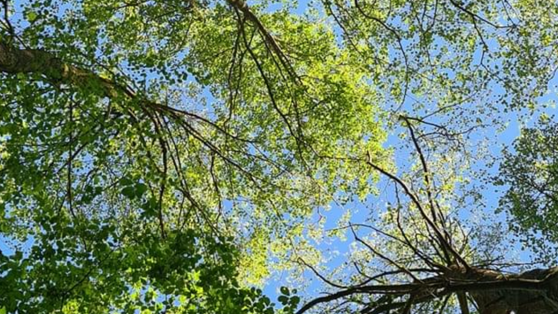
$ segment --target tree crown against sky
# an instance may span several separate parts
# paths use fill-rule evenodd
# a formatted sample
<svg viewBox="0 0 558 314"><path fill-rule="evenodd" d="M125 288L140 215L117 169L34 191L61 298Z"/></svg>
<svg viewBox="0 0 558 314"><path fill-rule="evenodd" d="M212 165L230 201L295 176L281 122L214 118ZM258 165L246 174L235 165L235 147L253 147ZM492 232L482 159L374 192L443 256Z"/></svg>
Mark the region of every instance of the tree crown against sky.
<svg viewBox="0 0 558 314"><path fill-rule="evenodd" d="M58 0L19 1L1 0L0 37L0 311L14 313L302 313L310 312L353 313L547 313L558 310L557 277L553 264L556 233L556 118L548 114L555 96L551 85L558 59L557 3L546 1L435 1L320 1L304 2L182 1ZM314 278L327 294L319 295L299 280L280 282L279 299L272 302L261 289L275 272L290 274L290 278ZM519 268L509 251L508 226L544 264ZM520 137L501 154L495 135L505 130L509 120L539 117L540 122L524 126ZM492 218L494 197L485 192L497 185L505 189L499 204L506 217ZM343 245L341 255L332 248Z"/></svg>

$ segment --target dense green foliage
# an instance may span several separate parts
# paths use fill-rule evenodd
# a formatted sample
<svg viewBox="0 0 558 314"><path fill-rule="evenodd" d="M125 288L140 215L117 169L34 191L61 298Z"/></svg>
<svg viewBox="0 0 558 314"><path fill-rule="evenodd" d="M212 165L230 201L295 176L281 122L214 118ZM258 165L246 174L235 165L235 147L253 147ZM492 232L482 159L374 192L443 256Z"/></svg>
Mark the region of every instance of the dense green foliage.
<svg viewBox="0 0 558 314"><path fill-rule="evenodd" d="M501 167L499 184L508 184L509 188L505 196L501 201L502 208L510 211L513 224L518 232L531 243L537 240L535 236L536 232L541 232L544 237L538 240L540 247L544 248L548 246L543 241L554 243L558 241L558 192L558 128L555 121L551 121L549 117L544 117L536 126L529 128L524 128L520 137L514 142L513 151L507 150L504 155L505 161ZM539 246L533 246L536 250ZM550 254L551 258L555 254Z"/></svg>
<svg viewBox="0 0 558 314"><path fill-rule="evenodd" d="M293 313L302 306L298 293L282 286L278 300L272 302L260 289L274 270L285 270L302 278L304 268L319 276L332 255L323 248L351 231L354 240L344 262L331 273L334 289L369 284L393 285L451 270L449 266L491 266L498 257L491 249L502 244L501 231L458 220L467 213L486 214L478 187L471 183L479 167L475 159L490 160L490 133L503 129L511 114L524 110L537 115L558 63L558 4L533 0L495 1L309 1L212 1L46 0L20 1L1 0L0 26L0 312L16 313ZM546 240L557 241L557 128L549 118L534 128L524 130L511 152L504 153L500 183L511 187L502 202L513 223L539 249L548 244L527 232L542 232ZM407 292L389 297L359 293L325 306L341 313L382 305L405 309ZM458 306L447 298L425 298L424 314ZM350 224L353 205L369 209L362 225ZM335 228L326 229L327 209L345 211ZM380 195L377 185L381 175L396 183L396 189Z"/></svg>
<svg viewBox="0 0 558 314"><path fill-rule="evenodd" d="M4 61L2 84L0 192L2 199L1 233L19 243L29 241L31 247L17 247L14 255L3 257L2 302L11 311L17 308L25 312L76 311L80 313L175 307L187 312L249 312L246 302L257 302L258 294L239 287L238 272L242 272L243 283L258 282L268 272L266 262L269 241L274 242L273 253L284 257L302 221L315 207L329 204L332 194L369 194L371 175L362 175L363 167L349 161L370 152L377 158L383 157L377 93L366 84L366 74L358 69L353 58L335 46L332 30L280 12L263 15L269 31L284 33L291 62L282 64L266 48L269 42L253 23L244 22L226 5L196 8L184 2L149 2L128 6L119 1L88 1L68 3L61 1L33 1L20 7L29 25L23 29L22 40L3 34L4 55L35 54L23 62Z"/></svg>

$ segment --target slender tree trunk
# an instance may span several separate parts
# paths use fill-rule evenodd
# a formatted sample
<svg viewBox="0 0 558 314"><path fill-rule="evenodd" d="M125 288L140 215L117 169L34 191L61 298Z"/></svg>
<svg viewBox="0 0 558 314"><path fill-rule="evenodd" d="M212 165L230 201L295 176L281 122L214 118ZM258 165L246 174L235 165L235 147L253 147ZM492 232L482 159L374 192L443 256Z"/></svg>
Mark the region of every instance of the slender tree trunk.
<svg viewBox="0 0 558 314"><path fill-rule="evenodd" d="M82 88L95 87L99 87L103 93L103 96L114 98L118 96L119 92L126 93L125 89L114 82L110 80L103 78L92 72L63 62L53 54L46 51L35 49L21 49L7 44L0 41L0 73L15 74L40 74L49 82L55 84L67 84Z"/></svg>

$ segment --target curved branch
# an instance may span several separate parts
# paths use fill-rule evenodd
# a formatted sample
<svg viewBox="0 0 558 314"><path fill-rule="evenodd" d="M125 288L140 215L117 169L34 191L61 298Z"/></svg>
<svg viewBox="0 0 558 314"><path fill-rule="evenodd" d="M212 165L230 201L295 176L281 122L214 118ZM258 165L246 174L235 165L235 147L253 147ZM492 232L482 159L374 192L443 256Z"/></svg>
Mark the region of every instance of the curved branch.
<svg viewBox="0 0 558 314"><path fill-rule="evenodd" d="M506 277L496 272L488 270L477 270L465 277L442 277L438 276L434 277L426 278L419 282L403 284L385 285L374 285L345 289L332 294L314 299L304 305L296 314L300 314L304 313L316 305L334 301L349 296L357 294L377 294L401 296L414 294L418 291L423 292L413 300L412 304L423 303L455 293L493 291L552 291L557 283L555 282L558 277L558 269L554 268L547 271L546 277L538 279L531 279L529 272L511 277ZM400 303L383 304L379 304L375 307L367 307L363 313L371 313L378 314L391 309L400 308L406 306L408 302L398 302Z"/></svg>

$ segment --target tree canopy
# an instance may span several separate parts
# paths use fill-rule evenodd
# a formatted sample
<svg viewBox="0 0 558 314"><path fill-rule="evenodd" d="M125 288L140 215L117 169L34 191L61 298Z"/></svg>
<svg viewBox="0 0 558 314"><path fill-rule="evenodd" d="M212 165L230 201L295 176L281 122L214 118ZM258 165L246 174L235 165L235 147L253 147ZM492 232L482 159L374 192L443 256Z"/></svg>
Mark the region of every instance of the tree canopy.
<svg viewBox="0 0 558 314"><path fill-rule="evenodd" d="M558 312L558 276L555 269L558 209L557 123L552 113L556 92L553 79L558 65L558 4L551 1L521 0L460 1L450 0L185 1L171 0L0 0L0 313L427 313L533 314ZM516 141L500 140L510 124L522 129ZM515 240L534 257L509 254ZM280 272L287 278L272 285Z"/></svg>

